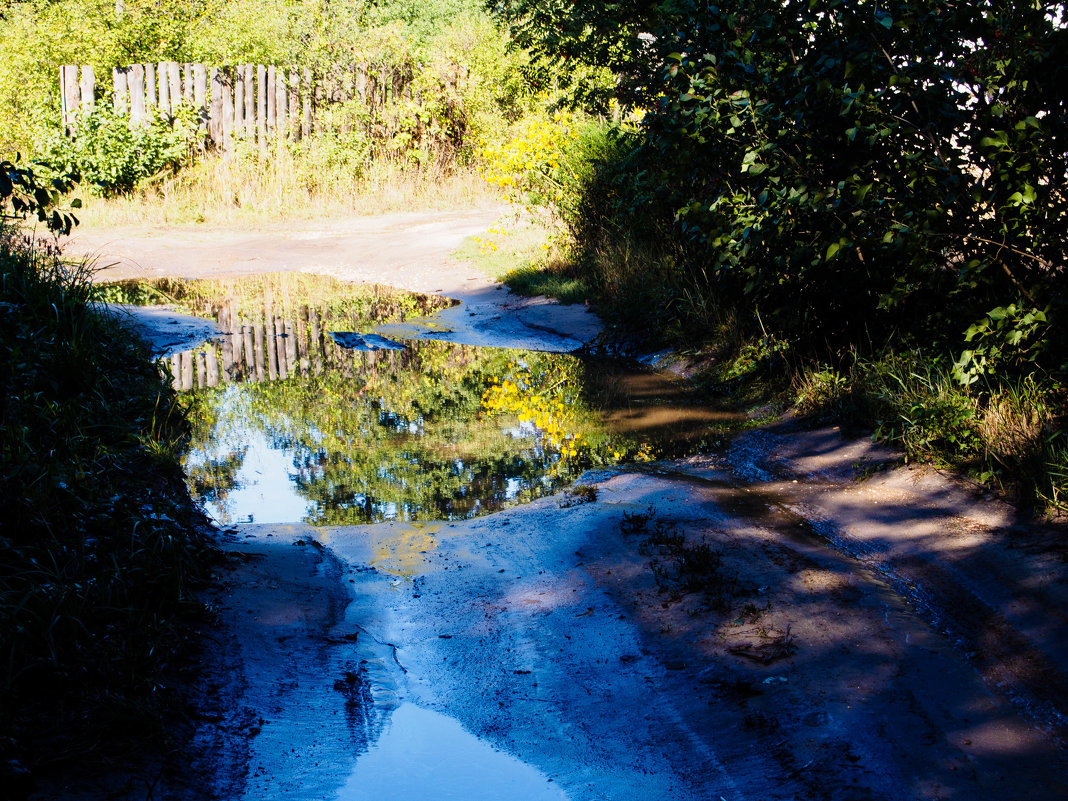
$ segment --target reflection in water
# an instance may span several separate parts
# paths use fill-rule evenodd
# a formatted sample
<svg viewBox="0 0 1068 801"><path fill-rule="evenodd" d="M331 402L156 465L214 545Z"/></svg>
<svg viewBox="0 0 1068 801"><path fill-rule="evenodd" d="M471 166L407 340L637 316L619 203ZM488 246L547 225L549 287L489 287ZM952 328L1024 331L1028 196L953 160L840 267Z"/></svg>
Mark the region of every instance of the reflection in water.
<svg viewBox="0 0 1068 801"><path fill-rule="evenodd" d="M325 314L307 306L279 315L263 313L255 324L224 305L217 316L226 334L217 342L171 357L175 386L195 392L194 436L185 459L192 490L218 522L353 524L390 520L446 520L471 517L557 491L590 467L676 456L699 449L729 417L693 402L688 385L663 375L565 355L478 348L435 341L397 343L367 334L339 334L324 323Z"/></svg>
<svg viewBox="0 0 1068 801"><path fill-rule="evenodd" d="M467 518L557 490L592 462L593 449L585 446L581 460L567 442L596 441L596 417L581 405L582 363L573 358L481 349L436 342L413 342L404 351L332 352L320 373L290 375L287 380L238 382L197 392L194 438L186 458L186 468L195 492L218 521L292 522L300 520L319 525L364 523L385 520L423 520ZM570 407L575 433L564 442L523 415L488 413L482 404L485 391L518 359L529 359L528 368L543 377L556 376L557 390Z"/></svg>
<svg viewBox="0 0 1068 801"><path fill-rule="evenodd" d="M566 795L546 777L534 768L467 733L456 720L406 702L394 710L383 734L367 752L359 758L350 777L337 795L337 801L381 801L420 801L453 799L460 801L566 801Z"/></svg>

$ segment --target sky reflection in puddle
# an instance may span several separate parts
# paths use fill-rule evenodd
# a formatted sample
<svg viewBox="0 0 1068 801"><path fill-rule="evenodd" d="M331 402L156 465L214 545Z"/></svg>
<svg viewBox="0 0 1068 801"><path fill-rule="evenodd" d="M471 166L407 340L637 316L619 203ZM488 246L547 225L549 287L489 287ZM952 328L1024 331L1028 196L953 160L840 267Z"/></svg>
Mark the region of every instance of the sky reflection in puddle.
<svg viewBox="0 0 1068 801"><path fill-rule="evenodd" d="M352 773L338 794L337 801L427 801L431 799L438 801L566 801L567 795L539 771L466 732L457 720L406 702L393 711L387 726L379 738L357 762Z"/></svg>

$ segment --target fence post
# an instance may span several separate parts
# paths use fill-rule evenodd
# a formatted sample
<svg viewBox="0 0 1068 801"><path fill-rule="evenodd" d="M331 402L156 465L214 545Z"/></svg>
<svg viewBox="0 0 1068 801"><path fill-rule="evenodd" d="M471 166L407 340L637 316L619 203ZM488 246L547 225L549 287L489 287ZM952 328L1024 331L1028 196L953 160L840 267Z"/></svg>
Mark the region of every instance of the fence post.
<svg viewBox="0 0 1068 801"><path fill-rule="evenodd" d="M233 91L232 69L228 67L221 70L222 84L223 88L222 105L223 145L228 148L232 142L234 133L236 112Z"/></svg>
<svg viewBox="0 0 1068 801"><path fill-rule="evenodd" d="M257 110L256 115L258 141L261 148L266 147L267 129L267 99L268 95L267 86L267 76L268 72L266 67L262 65L257 65Z"/></svg>
<svg viewBox="0 0 1068 801"><path fill-rule="evenodd" d="M82 65L81 70L80 89L82 110L91 111L95 106L95 99L96 79L94 67L90 65Z"/></svg>
<svg viewBox="0 0 1068 801"><path fill-rule="evenodd" d="M172 115L169 87L169 81L168 66L166 62L159 62L158 67L157 79L158 85L158 106L162 117L169 120Z"/></svg>
<svg viewBox="0 0 1068 801"><path fill-rule="evenodd" d="M177 108L183 101L181 73L181 68L178 62L167 62L167 72L169 88L170 108L172 116Z"/></svg>
<svg viewBox="0 0 1068 801"><path fill-rule="evenodd" d="M289 75L288 97L287 101L289 109L289 137L295 141L301 139L302 130L301 117L300 92L301 87L300 72L295 68L291 68Z"/></svg>
<svg viewBox="0 0 1068 801"><path fill-rule="evenodd" d="M274 65L267 66L266 93L266 130L268 135L274 135L276 126L277 93L276 78L276 69Z"/></svg>
<svg viewBox="0 0 1068 801"><path fill-rule="evenodd" d="M254 82L255 68L250 63L243 66L245 81L245 101L244 112L245 134L251 138L256 136L256 98L254 90Z"/></svg>
<svg viewBox="0 0 1068 801"><path fill-rule="evenodd" d="M311 68L305 68L303 78L303 99L302 132L303 137L307 138L312 135L313 123L313 118L314 84Z"/></svg>
<svg viewBox="0 0 1068 801"><path fill-rule="evenodd" d="M144 125L146 118L144 67L140 64L135 64L127 67L127 77L129 97L130 121L132 125Z"/></svg>
<svg viewBox="0 0 1068 801"><path fill-rule="evenodd" d="M145 72L146 103L150 106L157 107L157 99L156 94L157 88L156 67L152 62L144 64Z"/></svg>
<svg viewBox="0 0 1068 801"><path fill-rule="evenodd" d="M208 134L211 141L216 147L223 147L225 134L224 116L225 112L224 89L221 69L213 66L210 71L210 104L208 108Z"/></svg>
<svg viewBox="0 0 1068 801"><path fill-rule="evenodd" d="M233 70L233 120L232 129L235 135L239 137L243 136L245 129L244 115L245 97L245 77L243 65L237 65Z"/></svg>
<svg viewBox="0 0 1068 801"><path fill-rule="evenodd" d="M208 75L206 66L203 64L193 64L192 68L193 82L191 99L194 106L198 111L202 123L206 123L207 119L208 87Z"/></svg>
<svg viewBox="0 0 1068 801"><path fill-rule="evenodd" d="M275 119L276 125L276 133L279 138L287 138L288 134L288 121L287 102L288 98L286 74L286 69L283 67L276 69L276 115Z"/></svg>
<svg viewBox="0 0 1068 801"><path fill-rule="evenodd" d="M77 81L78 67L73 65L65 65L60 67L60 80L62 111L62 119L69 135L75 122L80 102L80 88Z"/></svg>
<svg viewBox="0 0 1068 801"><path fill-rule="evenodd" d="M128 98L128 82L126 69L122 68L113 68L113 106L116 112L123 114L127 113L129 109Z"/></svg>
<svg viewBox="0 0 1068 801"><path fill-rule="evenodd" d="M183 78L183 98L186 103L194 108L198 108L200 104L196 103L195 90L195 82L194 65L189 63L180 66Z"/></svg>

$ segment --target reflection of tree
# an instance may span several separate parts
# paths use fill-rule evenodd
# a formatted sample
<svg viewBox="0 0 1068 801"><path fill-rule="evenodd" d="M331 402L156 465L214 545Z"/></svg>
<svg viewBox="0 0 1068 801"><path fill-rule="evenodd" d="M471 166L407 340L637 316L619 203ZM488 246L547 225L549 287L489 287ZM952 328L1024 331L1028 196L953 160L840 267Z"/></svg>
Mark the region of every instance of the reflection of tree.
<svg viewBox="0 0 1068 801"><path fill-rule="evenodd" d="M481 418L483 392L510 364L520 360L549 370L548 359L556 360L555 374L568 384L582 373L574 358L481 349L427 341L402 352L353 354L342 369L270 383L232 385L224 391L208 390L200 395L202 408L195 414L197 447L227 454L206 459L202 467L194 468L194 482L203 479L210 493L228 489L243 458L227 430L260 430L272 445L291 454L297 492L315 504L309 521L318 524L358 523L388 518L431 519L467 517L552 490L572 478L577 465L568 464L544 438L511 436L517 421ZM581 408L576 390L568 392L576 427L588 426L590 415Z"/></svg>
<svg viewBox="0 0 1068 801"><path fill-rule="evenodd" d="M194 498L202 504L211 503L225 513L229 493L238 488L238 474L244 462L248 447L241 447L219 458L206 458L203 462L186 466L186 473Z"/></svg>

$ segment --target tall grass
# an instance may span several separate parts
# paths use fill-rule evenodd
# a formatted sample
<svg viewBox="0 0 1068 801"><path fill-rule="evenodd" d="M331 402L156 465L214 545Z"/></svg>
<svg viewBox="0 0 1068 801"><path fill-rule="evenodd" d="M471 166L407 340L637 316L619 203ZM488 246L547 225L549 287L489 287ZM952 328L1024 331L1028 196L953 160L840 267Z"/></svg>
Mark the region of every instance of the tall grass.
<svg viewBox="0 0 1068 801"><path fill-rule="evenodd" d="M1062 424L1067 409L1064 394L1054 383L1035 374L964 388L953 378L949 361L925 358L913 352L856 360L842 372L826 366L801 370L795 380L795 396L799 410L849 420L871 427L875 438L901 448L909 458L965 471L977 480L1010 493L1023 504L1042 512L1068 509L1068 442Z"/></svg>
<svg viewBox="0 0 1068 801"><path fill-rule="evenodd" d="M333 147L330 139L314 140L306 147L296 147L283 143L261 152L253 146L236 148L235 152L205 155L175 174L164 174L124 195L108 198L94 197L87 199L81 215L83 226L162 225L184 224L251 225L267 222L310 220L417 210L451 210L499 204L503 197L471 168L436 162L420 165L383 155L366 161Z"/></svg>
<svg viewBox="0 0 1068 801"><path fill-rule="evenodd" d="M186 420L172 390L144 347L116 321L92 307L89 270L64 266L55 250L3 229L0 234L0 483L4 506L0 558L0 747L15 737L28 763L47 755L35 753L36 744L99 736L107 721L150 722L163 694L163 673L182 643L181 611L194 609L190 584L204 573L207 543L197 531L202 520L185 491L175 456L186 432Z"/></svg>

